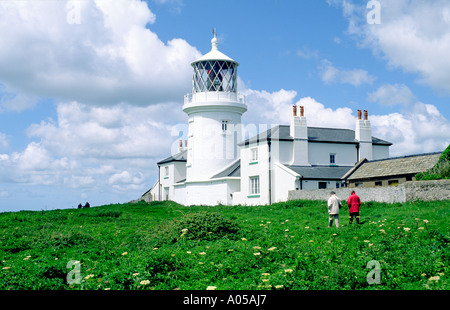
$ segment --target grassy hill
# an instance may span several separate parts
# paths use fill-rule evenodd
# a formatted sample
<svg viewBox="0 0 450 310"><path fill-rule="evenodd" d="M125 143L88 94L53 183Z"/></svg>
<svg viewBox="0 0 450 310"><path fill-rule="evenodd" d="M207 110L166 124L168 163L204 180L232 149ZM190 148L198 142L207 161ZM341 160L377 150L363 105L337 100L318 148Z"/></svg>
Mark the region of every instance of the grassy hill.
<svg viewBox="0 0 450 310"><path fill-rule="evenodd" d="M0 290L34 289L143 290L201 289L212 288L233 290L246 289L313 289L450 289L449 244L450 201L396 204L365 202L361 208L361 225L348 225L348 210L345 205L341 210L341 228L327 228L328 217L324 201L291 201L268 206L246 207L184 207L172 202L163 202L110 205L85 209L72 209L31 212L0 213ZM367 262L377 260L381 269L381 283L369 285ZM67 284L66 276L73 268L69 261L79 261L81 279L79 284Z"/></svg>

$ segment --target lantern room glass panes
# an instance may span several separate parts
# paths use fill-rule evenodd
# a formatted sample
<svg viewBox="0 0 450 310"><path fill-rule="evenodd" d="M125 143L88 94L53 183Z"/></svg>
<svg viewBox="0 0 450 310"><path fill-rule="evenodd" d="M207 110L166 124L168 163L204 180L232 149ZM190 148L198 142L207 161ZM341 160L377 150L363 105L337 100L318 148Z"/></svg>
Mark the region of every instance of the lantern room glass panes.
<svg viewBox="0 0 450 310"><path fill-rule="evenodd" d="M224 92L236 92L237 87L236 78L237 73L236 67L236 63L228 61L214 60L203 61L192 64L194 68L193 77L193 92L223 91Z"/></svg>

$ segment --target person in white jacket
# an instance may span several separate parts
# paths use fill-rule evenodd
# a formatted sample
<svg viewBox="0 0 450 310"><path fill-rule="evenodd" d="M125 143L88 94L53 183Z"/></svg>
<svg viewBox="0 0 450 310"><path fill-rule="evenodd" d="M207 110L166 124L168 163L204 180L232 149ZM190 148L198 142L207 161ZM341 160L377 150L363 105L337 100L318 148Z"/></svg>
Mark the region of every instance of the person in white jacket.
<svg viewBox="0 0 450 310"><path fill-rule="evenodd" d="M330 199L329 197L328 202L329 223L328 227L332 227L333 217L335 222L336 227L339 227L339 214L340 204L341 206L340 198L336 196L334 191L333 190L330 194Z"/></svg>

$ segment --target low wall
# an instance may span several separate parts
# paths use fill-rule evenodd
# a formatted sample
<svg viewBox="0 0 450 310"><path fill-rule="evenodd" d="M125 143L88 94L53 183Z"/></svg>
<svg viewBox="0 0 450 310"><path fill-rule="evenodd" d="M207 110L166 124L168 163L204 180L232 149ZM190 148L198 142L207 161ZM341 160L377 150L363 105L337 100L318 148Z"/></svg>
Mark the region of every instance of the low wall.
<svg viewBox="0 0 450 310"><path fill-rule="evenodd" d="M422 200L425 201L442 200L446 200L450 199L450 179L445 180L441 180L421 181L409 182L403 183L406 191L406 201Z"/></svg>
<svg viewBox="0 0 450 310"><path fill-rule="evenodd" d="M385 202L390 203L411 201L418 200L429 201L450 199L450 180L435 180L431 181L418 181L406 182L398 186L379 187L369 188L349 188L310 190L295 190L289 191L288 200L328 200L330 191L334 191L339 198L346 199L350 196L351 191L354 190L363 202L368 201Z"/></svg>

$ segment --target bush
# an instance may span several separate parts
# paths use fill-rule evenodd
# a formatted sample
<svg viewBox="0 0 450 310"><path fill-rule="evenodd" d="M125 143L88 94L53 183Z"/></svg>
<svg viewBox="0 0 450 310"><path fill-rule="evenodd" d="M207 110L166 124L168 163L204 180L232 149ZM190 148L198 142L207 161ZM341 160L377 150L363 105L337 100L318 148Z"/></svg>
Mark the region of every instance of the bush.
<svg viewBox="0 0 450 310"><path fill-rule="evenodd" d="M182 234L182 236L190 240L214 240L228 236L232 238L239 232L239 227L234 221L224 218L223 216L216 213L206 212L200 212L196 213L190 214L178 220L174 226L175 229Z"/></svg>
<svg viewBox="0 0 450 310"><path fill-rule="evenodd" d="M450 179L450 144L444 151L437 162L434 167L433 167L427 171L420 173L419 173L415 176L416 180L431 180L446 179Z"/></svg>
<svg viewBox="0 0 450 310"><path fill-rule="evenodd" d="M167 244L174 243L181 239L192 240L218 240L216 239L227 237L231 239L235 239L239 231L238 225L232 220L225 218L220 214L203 211L186 215L179 219L175 219L159 226L154 233L154 239L153 240L154 246L159 246L162 244Z"/></svg>

